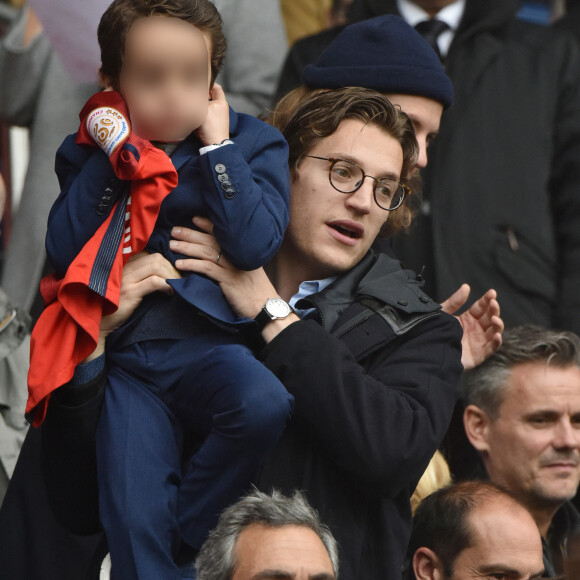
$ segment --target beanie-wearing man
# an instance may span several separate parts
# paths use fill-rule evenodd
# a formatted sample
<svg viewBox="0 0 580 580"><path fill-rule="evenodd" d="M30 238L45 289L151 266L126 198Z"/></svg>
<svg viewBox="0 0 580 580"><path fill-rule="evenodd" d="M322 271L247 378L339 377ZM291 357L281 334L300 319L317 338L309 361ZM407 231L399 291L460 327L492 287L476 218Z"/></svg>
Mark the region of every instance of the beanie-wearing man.
<svg viewBox="0 0 580 580"><path fill-rule="evenodd" d="M435 17L448 26L435 40L455 89L455 103L442 122L441 131L430 153L431 163L423 175L425 200L410 236L397 236L395 251L407 267L420 271L425 264L426 291L440 300L466 280L476 296L490 286L497 290L502 306L502 313L508 326L530 322L580 332L580 299L577 290L580 284L580 196L576 195L580 184L580 52L571 36L515 19L518 2L511 0L354 0L349 13L352 22L387 14L399 14L414 27ZM289 55L281 79L280 94L296 85L298 72L319 56L323 48L336 38L325 54L333 50L341 29L335 29L297 43ZM393 44L387 36L374 45L373 58L391 62ZM343 65L369 54L352 43ZM364 86L381 90L384 74L367 75ZM315 77L307 79L316 87L322 86Z"/></svg>
<svg viewBox="0 0 580 580"><path fill-rule="evenodd" d="M416 165L421 168L427 166L427 147L437 134L442 112L451 105L453 98L452 84L435 53L417 32L396 16L382 16L346 27L314 64L306 66L302 74L303 84L312 89L324 89L357 86L374 89L384 93L394 105L398 105L412 120L421 151Z"/></svg>

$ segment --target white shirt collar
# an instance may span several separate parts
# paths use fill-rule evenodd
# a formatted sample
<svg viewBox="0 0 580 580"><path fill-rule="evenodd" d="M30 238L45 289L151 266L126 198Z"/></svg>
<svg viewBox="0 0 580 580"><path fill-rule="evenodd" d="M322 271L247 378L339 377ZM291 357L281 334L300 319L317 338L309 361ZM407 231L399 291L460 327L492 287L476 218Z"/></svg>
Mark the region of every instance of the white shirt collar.
<svg viewBox="0 0 580 580"><path fill-rule="evenodd" d="M436 18L446 23L450 29L441 34L438 39L438 45L442 56L446 56L450 45L462 19L465 8L465 0L458 0L445 7L437 13ZM397 5L399 12L409 25L415 27L418 23L431 18L427 12L410 0L397 0Z"/></svg>

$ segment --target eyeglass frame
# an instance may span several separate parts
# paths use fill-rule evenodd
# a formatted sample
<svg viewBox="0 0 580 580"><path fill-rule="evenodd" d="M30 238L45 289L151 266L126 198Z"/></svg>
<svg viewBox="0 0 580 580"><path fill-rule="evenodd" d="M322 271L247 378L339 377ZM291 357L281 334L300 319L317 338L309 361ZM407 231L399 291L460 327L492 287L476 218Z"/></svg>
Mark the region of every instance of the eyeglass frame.
<svg viewBox="0 0 580 580"><path fill-rule="evenodd" d="M407 196L411 194L412 192L411 188L398 180L391 177L387 177L377 178L371 175L365 173L364 169L352 160L339 158L332 158L310 155L303 155L306 157L322 160L330 162L328 174L330 183L333 188L340 193L349 194L353 193L359 190L367 177L371 178L374 182L373 193L373 198L378 207L385 211L393 211L399 208L404 202ZM337 162L340 161L350 163L359 169L363 176L358 186L350 191L343 191L337 188L335 184L332 181L332 169ZM399 203L393 208L385 208L381 206L377 200L376 193L377 184L382 180L388 180L397 183L403 190L403 195L402 195Z"/></svg>

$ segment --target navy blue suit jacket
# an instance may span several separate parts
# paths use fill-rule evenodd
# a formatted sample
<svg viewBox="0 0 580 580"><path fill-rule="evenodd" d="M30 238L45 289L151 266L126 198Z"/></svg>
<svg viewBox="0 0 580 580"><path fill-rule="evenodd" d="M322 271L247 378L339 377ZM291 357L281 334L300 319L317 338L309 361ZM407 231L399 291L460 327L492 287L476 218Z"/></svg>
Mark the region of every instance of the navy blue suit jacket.
<svg viewBox="0 0 580 580"><path fill-rule="evenodd" d="M223 253L236 267L249 270L257 268L268 262L279 249L289 217L289 177L287 144L278 130L251 116L236 113L230 108L230 138L234 142L200 155L201 142L194 133L179 145L171 157L178 174L179 183L163 202L148 248L161 253L173 263L180 257L169 249L171 227L179 225L193 228L191 220L195 215L208 217L215 225L214 233ZM78 253L103 222L115 201L126 191L127 184L116 177L106 154L99 149L83 147L75 144L75 135L69 135L59 149L56 158L56 169L62 191L50 212L46 245L48 257L57 272L63 274ZM240 322L225 300L219 286L203 276L190 275L170 282L180 296L211 317L227 323Z"/></svg>

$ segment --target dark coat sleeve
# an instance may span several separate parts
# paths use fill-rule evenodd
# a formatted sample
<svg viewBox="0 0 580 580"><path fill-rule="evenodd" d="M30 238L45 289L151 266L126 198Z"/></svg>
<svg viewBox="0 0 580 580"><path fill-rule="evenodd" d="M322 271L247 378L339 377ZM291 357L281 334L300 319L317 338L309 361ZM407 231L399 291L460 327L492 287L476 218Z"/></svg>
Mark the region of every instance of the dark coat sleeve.
<svg viewBox="0 0 580 580"><path fill-rule="evenodd" d="M104 368L97 377L83 385L65 385L56 391L51 398L46 418L42 426L42 469L49 503L56 518L63 527L77 534L83 535L96 533L101 529L98 512L98 498L96 464L95 433L105 390L106 372Z"/></svg>
<svg viewBox="0 0 580 580"><path fill-rule="evenodd" d="M426 320L399 338L389 328L384 330L391 338L379 349L358 362L344 343L312 321L297 322L286 329L267 345L262 354L263 361L277 376L295 398L292 427L305 430L314 445L349 478L358 485L367 486L385 495L394 495L418 480L444 436L450 420L454 405L459 396L459 379L461 372L461 330L457 320L443 314Z"/></svg>

